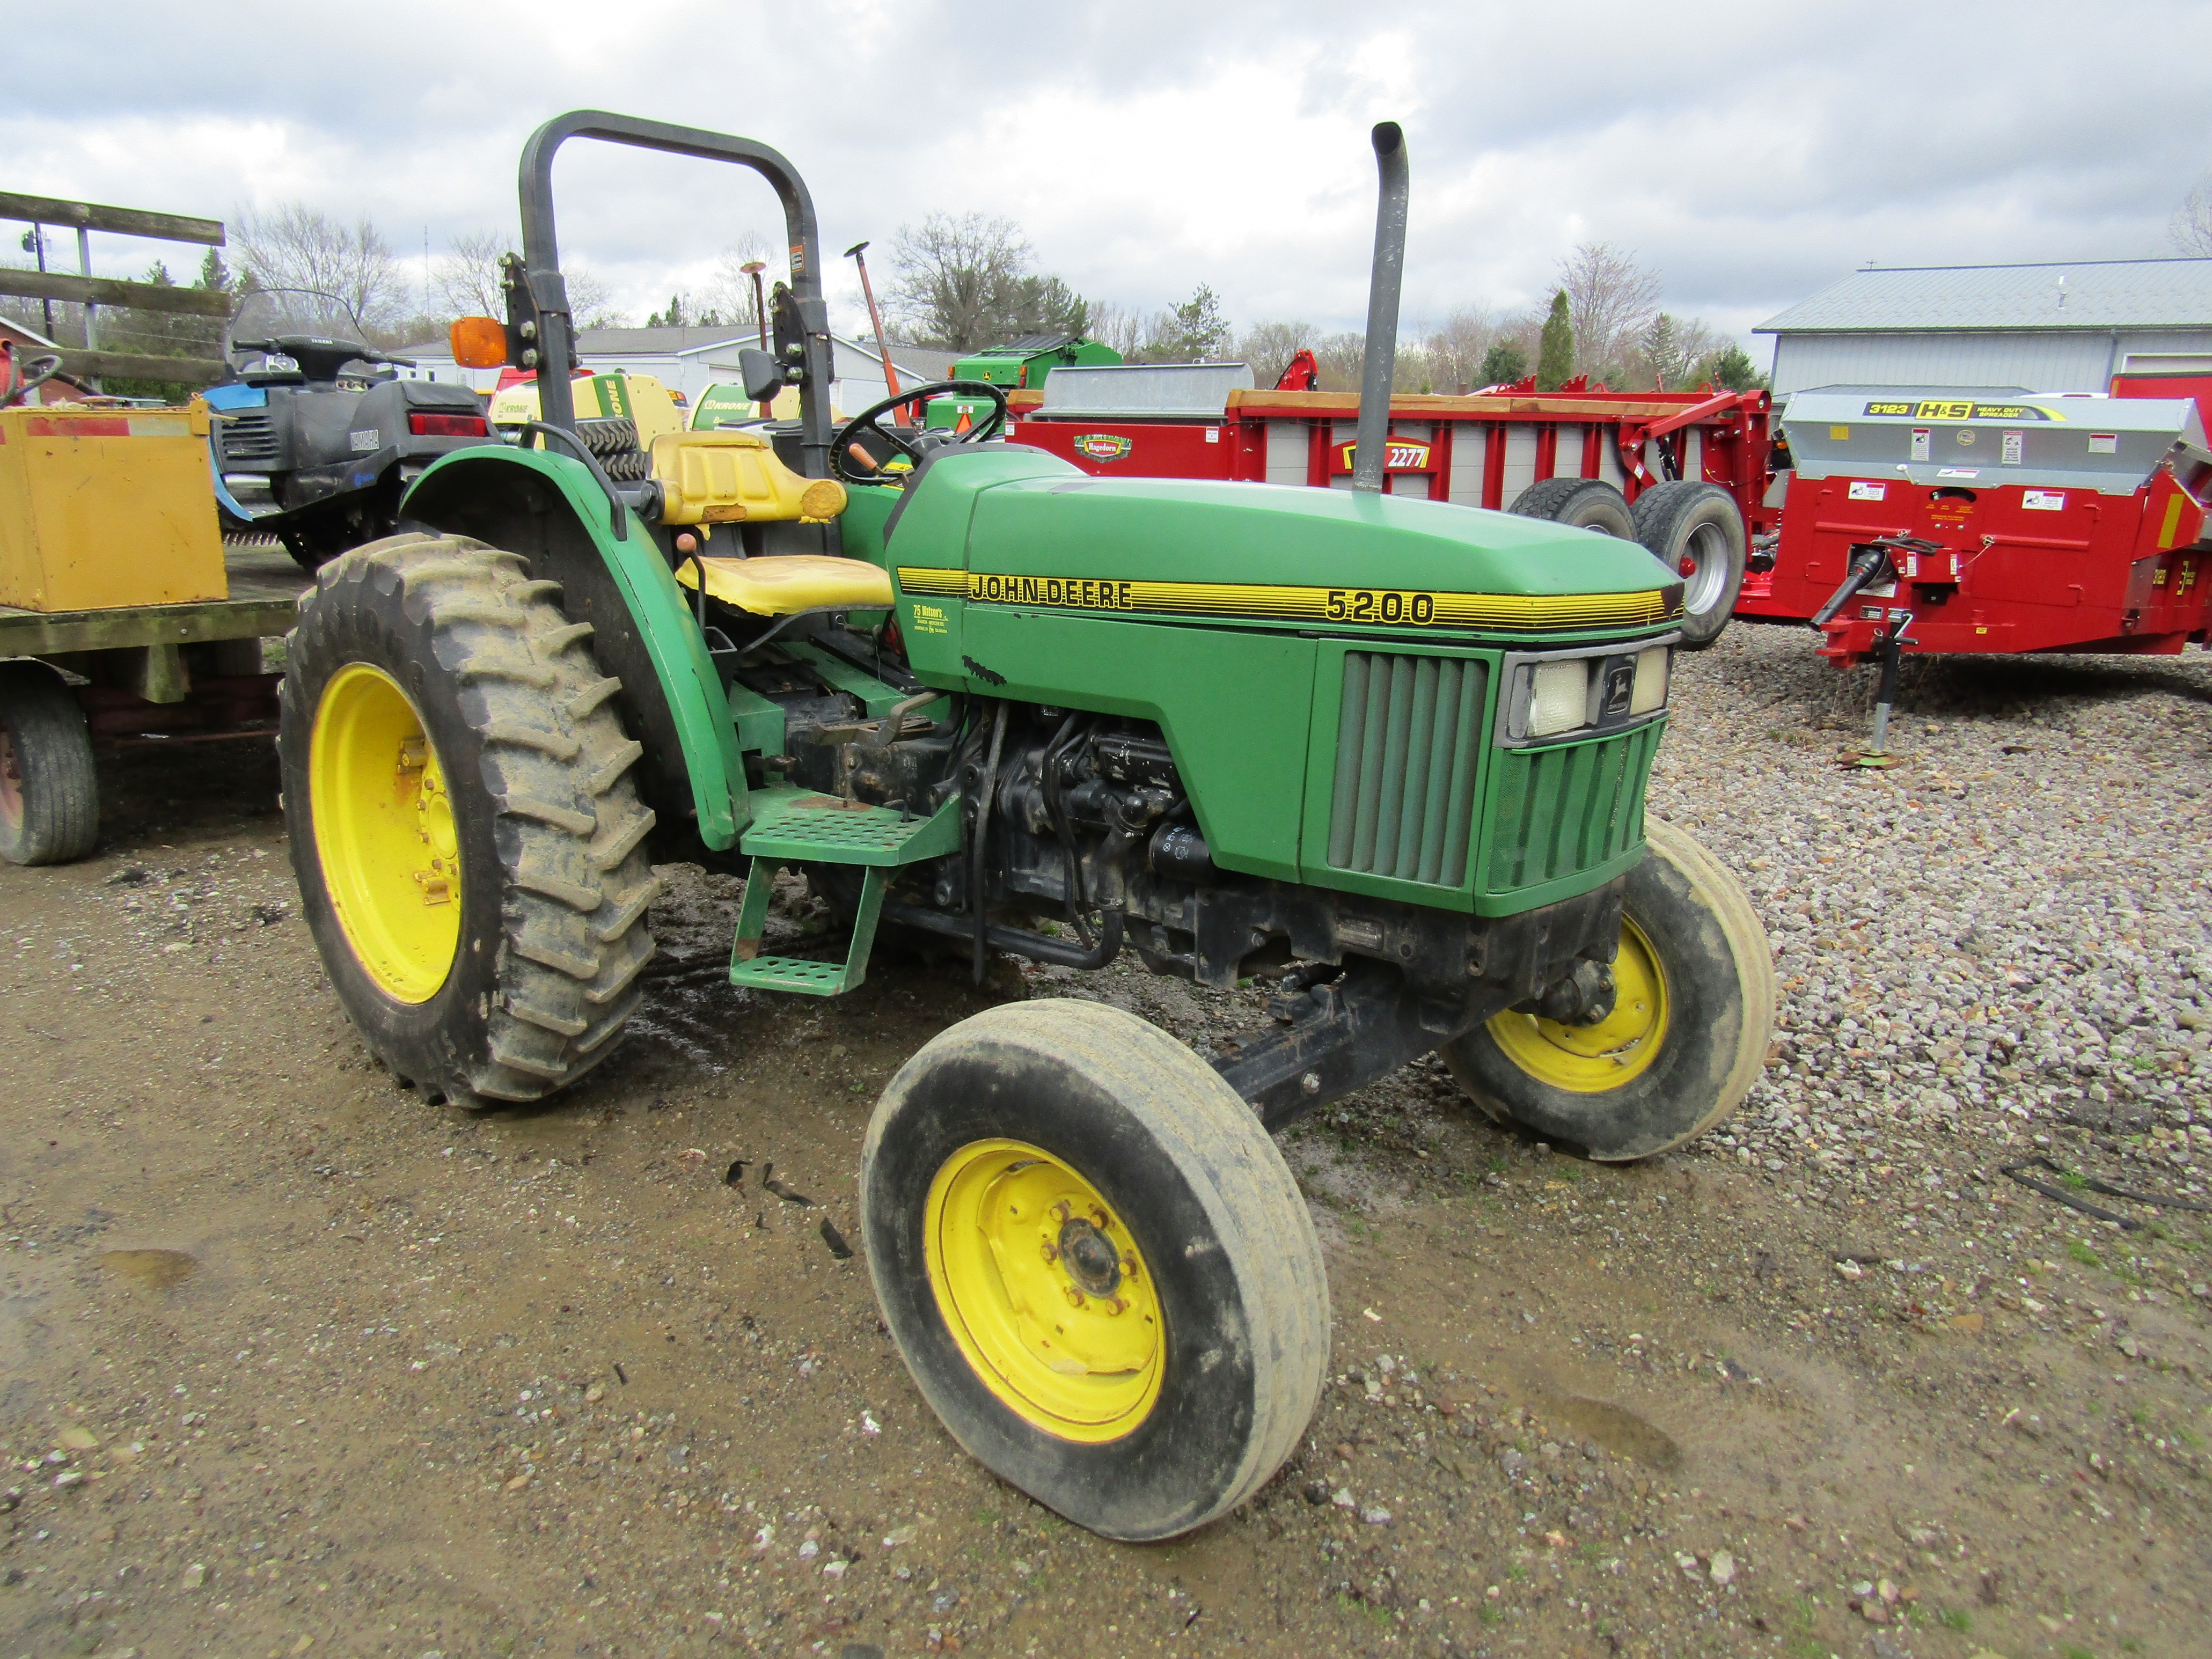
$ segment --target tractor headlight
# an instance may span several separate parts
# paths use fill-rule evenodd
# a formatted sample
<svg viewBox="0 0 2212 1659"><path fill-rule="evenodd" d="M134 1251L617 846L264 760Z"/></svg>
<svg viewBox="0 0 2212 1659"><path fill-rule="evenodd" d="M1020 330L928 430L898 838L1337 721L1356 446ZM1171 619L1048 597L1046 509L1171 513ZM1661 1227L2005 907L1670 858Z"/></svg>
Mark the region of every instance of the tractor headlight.
<svg viewBox="0 0 2212 1659"><path fill-rule="evenodd" d="M1641 716L1666 708L1671 669L1672 649L1664 646L1648 648L1636 655L1631 713Z"/></svg>
<svg viewBox="0 0 2212 1659"><path fill-rule="evenodd" d="M1605 735L1658 718L1667 708L1674 639L1671 638L1628 651L1585 651L1508 655L1506 662L1510 690L1495 729L1495 741L1508 746Z"/></svg>
<svg viewBox="0 0 2212 1659"><path fill-rule="evenodd" d="M1590 659L1571 659L1536 663L1533 669L1525 734L1531 738L1550 737L1571 731L1588 723Z"/></svg>

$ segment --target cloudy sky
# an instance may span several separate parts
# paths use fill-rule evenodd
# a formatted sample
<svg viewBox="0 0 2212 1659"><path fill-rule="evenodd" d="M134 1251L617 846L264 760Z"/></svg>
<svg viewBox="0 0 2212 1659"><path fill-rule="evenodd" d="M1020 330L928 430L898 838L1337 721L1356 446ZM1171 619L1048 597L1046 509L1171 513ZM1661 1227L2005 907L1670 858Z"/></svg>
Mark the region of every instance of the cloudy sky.
<svg viewBox="0 0 2212 1659"><path fill-rule="evenodd" d="M811 185L841 330L859 323L857 289L837 252L939 210L1006 215L1026 229L1041 263L1093 298L1150 310L1210 283L1237 323L1298 316L1329 328L1361 323L1375 191L1368 126L1394 118L1407 129L1414 180L1405 312L1409 325L1471 301L1515 307L1547 295L1558 258L1579 240L1613 241L1663 272L1668 307L1736 333L1859 265L2139 258L2165 253L2174 208L2212 165L2203 66L2212 60L2212 6L2197 3L1778 4L1230 5L1138 0L1074 5L823 0L773 5L693 0L449 0L344 8L225 1L199 8L104 0L96 30L69 7L23 8L10 18L10 59L57 95L0 109L4 189L220 217L291 201L375 222L416 262L458 232L515 226L514 163L526 133L551 113L590 106L745 135L781 149ZM557 165L564 254L596 272L640 319L674 289L697 289L742 234L781 230L766 187L734 169L575 143ZM156 249L96 236L96 267L135 275Z"/></svg>

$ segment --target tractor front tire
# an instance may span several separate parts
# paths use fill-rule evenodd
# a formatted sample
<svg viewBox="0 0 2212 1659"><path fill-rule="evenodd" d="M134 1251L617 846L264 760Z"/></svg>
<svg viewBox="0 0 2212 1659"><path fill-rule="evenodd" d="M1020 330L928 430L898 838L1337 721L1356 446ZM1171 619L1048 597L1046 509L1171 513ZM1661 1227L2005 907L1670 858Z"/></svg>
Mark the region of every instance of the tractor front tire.
<svg viewBox="0 0 2212 1659"><path fill-rule="evenodd" d="M654 815L640 803L628 772L641 754L609 704L620 683L599 672L587 644L590 625L568 623L556 602L558 584L532 580L524 559L458 537L401 536L355 550L321 568L290 636L278 744L291 854L308 923L340 1001L371 1048L398 1077L442 1099L531 1101L562 1088L605 1056L642 995L637 975L653 953L645 911L659 888L642 848Z"/></svg>
<svg viewBox="0 0 2212 1659"><path fill-rule="evenodd" d="M1776 994L1771 952L1763 926L1741 884L1683 830L1655 818L1647 821L1648 854L1627 880L1620 951L1614 964L1617 1001L1609 1018L1589 1027L1563 1024L1510 1009L1445 1047L1445 1062L1470 1097L1494 1119L1583 1147L1596 1161L1629 1161L1666 1152L1711 1130L1734 1111L1761 1071L1771 1038Z"/></svg>
<svg viewBox="0 0 2212 1659"><path fill-rule="evenodd" d="M1508 510L1513 514L1547 520L1625 539L1636 539L1632 509L1620 491L1601 479L1556 477L1534 483L1518 495Z"/></svg>
<svg viewBox="0 0 2212 1659"><path fill-rule="evenodd" d="M75 696L58 673L40 662L26 660L0 662L0 858L23 866L70 862L91 852L98 841L99 805L94 757L86 718Z"/></svg>
<svg viewBox="0 0 2212 1659"><path fill-rule="evenodd" d="M1117 1540L1160 1540L1206 1524L1258 1490L1299 1444L1325 1382L1329 1332L1326 1276L1312 1223L1293 1178L1254 1112L1192 1051L1131 1013L1090 1002L1047 1000L1006 1005L966 1019L934 1038L896 1074L878 1105L864 1145L860 1203L871 1273L887 1324L922 1395L960 1443L993 1472L1079 1526Z"/></svg>
<svg viewBox="0 0 2212 1659"><path fill-rule="evenodd" d="M1680 625L1683 649L1701 650L1717 641L1730 619L1747 570L1747 541L1744 520L1730 492L1713 484L1687 479L1664 482L1639 495L1633 507L1633 536L1684 582L1684 614Z"/></svg>

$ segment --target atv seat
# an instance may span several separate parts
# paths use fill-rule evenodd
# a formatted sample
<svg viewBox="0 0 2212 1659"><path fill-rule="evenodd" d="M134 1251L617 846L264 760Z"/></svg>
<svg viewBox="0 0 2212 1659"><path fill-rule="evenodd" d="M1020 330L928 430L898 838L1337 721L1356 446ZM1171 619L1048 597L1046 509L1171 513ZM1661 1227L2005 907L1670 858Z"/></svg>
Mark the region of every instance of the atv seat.
<svg viewBox="0 0 2212 1659"><path fill-rule="evenodd" d="M703 568L706 592L713 598L752 615L774 617L818 609L889 609L894 602L890 579L885 569L861 559L823 555L786 555L750 558L711 557L685 560L676 574L680 583L696 588Z"/></svg>

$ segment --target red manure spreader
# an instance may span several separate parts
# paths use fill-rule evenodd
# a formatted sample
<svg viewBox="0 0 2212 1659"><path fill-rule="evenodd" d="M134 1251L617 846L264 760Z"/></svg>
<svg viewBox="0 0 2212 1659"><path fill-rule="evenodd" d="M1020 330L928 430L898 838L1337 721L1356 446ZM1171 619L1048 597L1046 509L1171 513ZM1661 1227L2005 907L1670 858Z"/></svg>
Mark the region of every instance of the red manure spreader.
<svg viewBox="0 0 2212 1659"><path fill-rule="evenodd" d="M1739 599L1740 614L1811 620L1825 635L1821 653L1841 667L1906 653L2109 652L2170 654L2206 639L2212 546L2204 541L2212 465L2197 405L2191 399L2039 394L1984 387L1940 391L1838 386L1793 394L1784 424L1792 459L1772 570L1753 579Z"/></svg>
<svg viewBox="0 0 2212 1659"><path fill-rule="evenodd" d="M1769 402L1765 392L1616 392L1571 382L1558 393L1535 394L1532 384L1471 396L1395 394L1391 400L1385 488L1388 491L1545 518L1641 541L1685 580L1684 647L1709 645L1728 623L1753 547L1771 532L1776 514L1764 503L1770 476ZM1057 368L1038 393L1014 396L1008 437L1055 454L1094 474L1210 478L1348 489L1355 447L1358 398L1350 394L1254 387L1250 370L1242 363Z"/></svg>

